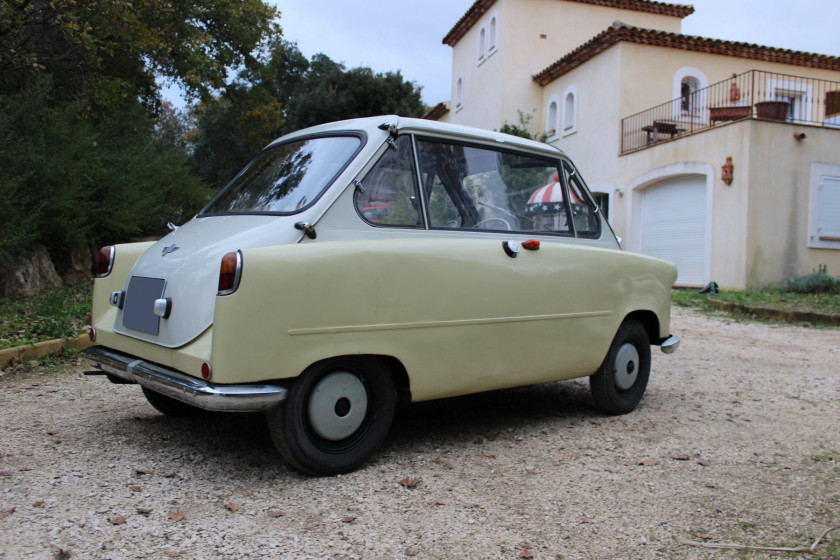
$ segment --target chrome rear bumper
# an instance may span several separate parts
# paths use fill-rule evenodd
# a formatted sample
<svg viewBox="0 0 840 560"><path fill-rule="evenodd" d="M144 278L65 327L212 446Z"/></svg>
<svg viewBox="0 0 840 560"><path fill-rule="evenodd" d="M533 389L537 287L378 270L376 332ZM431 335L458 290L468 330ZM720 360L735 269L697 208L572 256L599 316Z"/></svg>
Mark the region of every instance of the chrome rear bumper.
<svg viewBox="0 0 840 560"><path fill-rule="evenodd" d="M151 390L205 410L229 412L251 412L264 411L274 407L285 399L287 392L286 388L276 385L217 385L160 365L143 361L132 356L99 346L93 346L82 352L83 357L103 371L130 382L137 383Z"/></svg>
<svg viewBox="0 0 840 560"><path fill-rule="evenodd" d="M678 336L671 335L660 343L660 347L662 352L667 354L671 354L677 351L680 345L681 340Z"/></svg>

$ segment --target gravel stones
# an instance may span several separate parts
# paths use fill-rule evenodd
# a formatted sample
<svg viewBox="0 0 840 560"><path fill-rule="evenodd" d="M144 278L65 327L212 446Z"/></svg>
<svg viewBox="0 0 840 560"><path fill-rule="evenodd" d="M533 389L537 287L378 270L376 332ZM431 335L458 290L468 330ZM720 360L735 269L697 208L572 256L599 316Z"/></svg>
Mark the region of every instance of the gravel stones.
<svg viewBox="0 0 840 560"><path fill-rule="evenodd" d="M731 322L676 310L672 329L684 342L675 356L654 352L651 382L639 409L627 416L607 417L593 410L586 379L416 404L400 412L381 452L359 472L328 478L309 478L285 467L274 450L262 415L211 415L173 420L155 413L137 388L84 377L80 365L63 374L46 371L0 377L0 558L193 558L576 558L709 558L710 551L680 545L675 538L755 544L802 543L838 521L831 513L840 510L838 474L840 399L840 331Z"/></svg>

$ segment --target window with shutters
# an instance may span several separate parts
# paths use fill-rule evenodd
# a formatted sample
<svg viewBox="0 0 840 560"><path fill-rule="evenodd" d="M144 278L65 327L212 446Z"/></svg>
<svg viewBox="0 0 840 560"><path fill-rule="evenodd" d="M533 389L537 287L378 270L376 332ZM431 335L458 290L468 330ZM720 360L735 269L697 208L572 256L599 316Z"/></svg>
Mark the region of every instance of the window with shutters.
<svg viewBox="0 0 840 560"><path fill-rule="evenodd" d="M498 17L495 11L491 16L489 26L488 46L488 50L491 54L496 48L497 44L497 21Z"/></svg>
<svg viewBox="0 0 840 560"><path fill-rule="evenodd" d="M827 248L840 249L840 165L835 165L819 163L811 163L809 221L809 233L808 246L814 248Z"/></svg>
<svg viewBox="0 0 840 560"><path fill-rule="evenodd" d="M547 137L546 140L551 141L556 140L559 136L558 132L559 128L560 119L559 104L559 98L554 94L549 100L546 111L545 133Z"/></svg>
<svg viewBox="0 0 840 560"><path fill-rule="evenodd" d="M577 131L577 92L575 86L569 86L564 93L562 127L562 133L564 137Z"/></svg>

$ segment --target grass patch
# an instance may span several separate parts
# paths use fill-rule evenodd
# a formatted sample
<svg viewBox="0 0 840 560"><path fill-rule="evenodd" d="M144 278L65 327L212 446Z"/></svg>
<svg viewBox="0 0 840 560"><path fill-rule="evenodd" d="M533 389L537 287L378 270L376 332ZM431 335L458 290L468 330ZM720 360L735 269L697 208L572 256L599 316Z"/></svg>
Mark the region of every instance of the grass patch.
<svg viewBox="0 0 840 560"><path fill-rule="evenodd" d="M829 275L822 265L808 275L792 278L777 285L760 290L744 291L721 291L712 297L718 300L751 307L773 309L787 311L800 311L833 314L840 314L840 279ZM708 303L709 295L690 290L673 290L672 295L672 303L677 306L698 308L707 311L717 309Z"/></svg>
<svg viewBox="0 0 840 560"><path fill-rule="evenodd" d="M715 297L719 300L742 304L752 307L757 307L786 310L793 310L836 314L840 313L840 294L826 293L807 293L785 292L778 288L772 288L759 291L738 292L734 291L722 291Z"/></svg>
<svg viewBox="0 0 840 560"><path fill-rule="evenodd" d="M90 321L92 290L92 282L80 282L52 291L43 293L25 300L14 302L0 300L0 349L2 349L54 339L75 337L83 334Z"/></svg>
<svg viewBox="0 0 840 560"><path fill-rule="evenodd" d="M818 463L833 463L837 462L840 457L840 453L833 451L827 451L822 453L811 455L810 458L811 462Z"/></svg>

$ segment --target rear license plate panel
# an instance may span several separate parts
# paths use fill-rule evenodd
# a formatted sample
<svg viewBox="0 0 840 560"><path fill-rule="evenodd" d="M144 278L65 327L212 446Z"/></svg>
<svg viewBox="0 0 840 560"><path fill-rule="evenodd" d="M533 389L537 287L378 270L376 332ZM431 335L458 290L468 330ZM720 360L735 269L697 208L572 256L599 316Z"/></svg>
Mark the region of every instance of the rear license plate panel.
<svg viewBox="0 0 840 560"><path fill-rule="evenodd" d="M159 331L160 317L154 314L154 301L163 297L166 283L165 279L134 276L130 279L126 295L123 310L123 326L128 329L139 331L158 336Z"/></svg>

